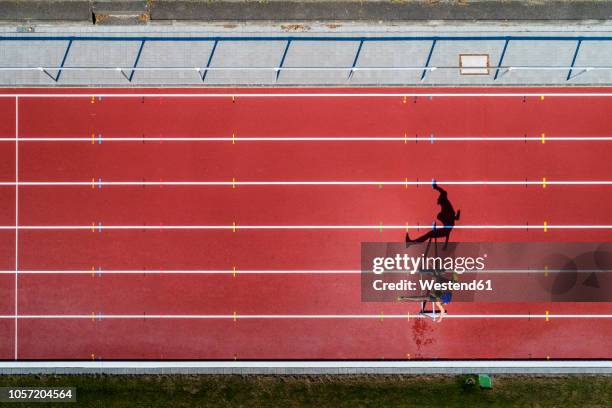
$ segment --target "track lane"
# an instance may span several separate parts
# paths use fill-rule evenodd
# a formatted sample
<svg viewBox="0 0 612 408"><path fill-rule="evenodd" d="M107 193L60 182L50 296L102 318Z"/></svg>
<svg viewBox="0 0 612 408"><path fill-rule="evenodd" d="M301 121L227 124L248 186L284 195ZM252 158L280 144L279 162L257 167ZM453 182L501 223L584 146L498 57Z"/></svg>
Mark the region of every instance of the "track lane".
<svg viewBox="0 0 612 408"><path fill-rule="evenodd" d="M239 225L377 225L381 222L385 225L431 225L440 208L436 203L438 193L430 187L374 186L249 186L235 188L228 187L154 187L102 187L90 187L21 187L20 192L20 215L23 225L88 225L101 222L105 225L231 225L235 222ZM612 214L602 205L608 198L612 187L580 186L513 186L447 186L448 196L455 208L462 211L461 225L542 224L546 219L551 224L612 224ZM0 213L0 225L11 225L14 221L14 212ZM10 190L6 202L15 201ZM394 240L401 240L402 234L400 230ZM0 199L7 190L0 189Z"/></svg>
<svg viewBox="0 0 612 408"><path fill-rule="evenodd" d="M543 100L536 97L524 98L519 95L515 97L494 98L490 97L425 97L411 98L393 97L339 98L313 97L237 98L233 103L231 98L187 98L165 97L125 98L118 97L92 101L88 98L24 98L20 101L23 136L89 136L92 132L106 136L147 135L214 136L248 135L285 136L289 133L296 135L373 135L434 134L457 135L469 133L492 135L525 134L570 134L587 131L592 135L609 134L609 126L600 120L603 114L608 116L612 99L605 97L580 98L580 103L576 103L576 98L550 97ZM483 88L471 88L475 92L481 92Z"/></svg>
<svg viewBox="0 0 612 408"><path fill-rule="evenodd" d="M353 269L360 264L360 242L397 242L404 238L404 232L386 230L382 232L375 230L275 231L195 231L122 231L104 232L78 231L67 233L63 231L40 231L22 230L20 234L20 267L24 270L44 270L65 269L88 270L92 267L106 269L231 269L234 265L240 270L257 270L269 268L273 265L275 269ZM551 230L545 232L541 230L492 230L488 231L468 230L457 230L453 232L453 239L460 242L541 242L606 242L610 240L610 230L577 230L573 231ZM411 233L418 236L419 230Z"/></svg>
<svg viewBox="0 0 612 408"><path fill-rule="evenodd" d="M93 179L107 181L227 181L299 181L406 181L455 180L502 180L521 181L526 178L537 181L545 177L551 180L610 180L608 161L612 142L548 142L544 144L536 142L441 142L437 143L367 142L238 142L233 146L231 142L195 143L111 143L93 144L85 142L73 143L25 142L20 144L20 181L74 181L89 182Z"/></svg>
<svg viewBox="0 0 612 408"><path fill-rule="evenodd" d="M20 315L89 315L93 313L107 315L139 314L156 315L223 315L230 316L235 312L240 315L350 315L369 314L374 315L417 314L419 305L412 302L361 302L361 276L357 274L245 274L238 270L235 277L232 273L222 275L216 274L201 275L185 274L178 275L152 274L113 275L96 271L92 274L70 275L20 275ZM469 303L455 302L450 307L454 314L544 314L547 309L553 314L612 314L612 304L598 303L573 304L568 306L563 303Z"/></svg>
<svg viewBox="0 0 612 408"><path fill-rule="evenodd" d="M556 359L577 356L584 358L600 358L606 354L604 337L612 335L612 325L601 324L597 330L603 336L581 336L580 341L564 341L570 333L587 333L593 330L593 320L560 320L556 321L484 319L466 321L449 319L441 324L418 319L356 320L349 319L268 321L264 320L212 321L176 320L171 321L135 319L128 322L108 319L96 320L24 320L20 321L21 356L28 359L89 359L93 358L112 359L293 359L353 359L357 356L364 359L451 358L513 358L517 359L546 358Z"/></svg>

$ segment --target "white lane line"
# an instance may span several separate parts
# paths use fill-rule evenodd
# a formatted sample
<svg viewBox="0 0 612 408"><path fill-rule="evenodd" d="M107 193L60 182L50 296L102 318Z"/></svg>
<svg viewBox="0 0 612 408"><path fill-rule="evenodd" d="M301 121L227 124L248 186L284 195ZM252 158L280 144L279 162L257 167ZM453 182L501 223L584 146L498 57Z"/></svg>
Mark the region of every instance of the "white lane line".
<svg viewBox="0 0 612 408"><path fill-rule="evenodd" d="M235 270L230 270L23 270L19 272L24 275L89 275L93 274L114 275L234 275L232 274L241 275L311 275L320 275L353 274L357 275L361 274L361 270ZM15 273L12 271L0 271L0 275ZM554 272L550 269L548 272Z"/></svg>
<svg viewBox="0 0 612 408"><path fill-rule="evenodd" d="M106 230L230 230L234 231L243 230L383 230L428 229L427 225L313 225L189 225L104 225L99 223L88 225L38 225L0 226L0 230L88 230L95 232ZM612 225L557 225L544 223L542 224L485 225L456 225L451 229L464 229L473 230L477 229L490 230L502 230L507 229L512 230L537 229L612 229ZM436 229L443 229L447 227L437 225Z"/></svg>
<svg viewBox="0 0 612 408"><path fill-rule="evenodd" d="M542 137L511 136L493 137L485 137L471 136L467 137L415 136L407 135L403 137L279 137L158 137L94 137L95 142L208 142L274 142L278 141L291 142L313 141L317 142L334 141L365 141L421 142L426 143L438 141L480 141L484 142L493 141L517 141L521 142L530 141L542 142ZM20 142L91 142L93 138L81 137L26 137L20 138ZM546 136L545 141L612 141L612 136ZM16 140L13 138L0 138L0 142L10 142Z"/></svg>
<svg viewBox="0 0 612 408"><path fill-rule="evenodd" d="M93 274L100 275L208 275L359 275L365 271L358 270L253 270L156 270L100 270L19 270L20 275L89 275ZM493 270L483 270L475 272L480 274L495 273L520 273L524 274L543 273L611 273L612 269L587 269L571 270L549 269L495 269ZM385 274L406 274L406 271L385 271ZM7 275L15 273L7 270L5 271L0 271L0 275Z"/></svg>
<svg viewBox="0 0 612 408"><path fill-rule="evenodd" d="M45 187L93 187L91 188L122 186L247 186L381 186L431 186L433 181L412 181L406 179L402 181L283 181L240 181L236 180L228 181L106 181L99 179L93 179L89 181L1 181L0 186ZM437 185L444 186L454 185L459 186L527 186L531 185L540 186L557 185L561 186L602 185L612 185L612 180L556 180L541 179L537 180L490 180L436 181Z"/></svg>
<svg viewBox="0 0 612 408"><path fill-rule="evenodd" d="M580 92L572 93L562 92L556 93L552 92L500 93L475 93L471 92L461 93L451 93L447 92L437 93L392 92L388 93L269 93L230 93L225 92L221 93L12 93L0 94L0 97L45 98L142 98L148 97L153 98L236 98L240 97L249 98L351 98L359 98L376 97L383 98L395 97L399 98L408 97L450 97L454 98L469 97L514 97L518 98L531 97L612 97L612 92Z"/></svg>
<svg viewBox="0 0 612 408"><path fill-rule="evenodd" d="M259 315L236 314L202 315L160 314L113 314L93 313L91 314L51 314L47 315L41 314L23 314L18 316L10 315L0 315L0 319L99 319L192 319L229 319L233 320L242 319L351 319L381 319L381 317L388 319L401 319L425 317L417 314L334 314L308 315L295 314ZM550 319L556 318L561 319L599 319L603 318L607 319L612 318L612 314L448 314L444 318L467 319Z"/></svg>
<svg viewBox="0 0 612 408"><path fill-rule="evenodd" d="M14 284L14 312L16 317L14 324L14 359L18 360L18 318L19 314L18 307L18 298L19 260L19 180L19 97L15 97L15 244L14 255L15 259Z"/></svg>

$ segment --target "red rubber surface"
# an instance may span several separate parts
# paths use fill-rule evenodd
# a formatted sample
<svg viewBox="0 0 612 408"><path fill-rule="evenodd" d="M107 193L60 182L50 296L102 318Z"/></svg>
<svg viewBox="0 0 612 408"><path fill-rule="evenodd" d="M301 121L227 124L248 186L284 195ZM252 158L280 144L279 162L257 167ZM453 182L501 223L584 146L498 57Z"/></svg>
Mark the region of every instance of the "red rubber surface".
<svg viewBox="0 0 612 408"><path fill-rule="evenodd" d="M19 275L18 280L18 315L100 315L91 319L18 319L18 358L28 359L252 359L555 358L610 358L611 319L476 318L448 319L439 324L423 319L154 319L109 319L103 315L233 315L372 315L417 314L417 304L361 303L359 275L244 275L239 270L359 269L361 241L403 241L402 230L218 231L19 231L19 270L207 269L238 270L238 275ZM148 97L138 98L36 98L19 99L19 137L190 137L405 136L408 142L102 142L19 142L19 181L232 181L305 181L500 180L610 180L611 142L414 142L414 136L608 136L612 135L612 97L522 97L523 92L608 92L604 89L526 89L504 89L517 97L381 97L209 98ZM19 225L232 225L423 225L430 225L437 212L436 193L429 187L375 186L103 187L19 187ZM461 225L612 224L609 187L533 186L448 186L449 198L462 212ZM612 241L612 230L549 230L453 230L453 241ZM456 304L451 304L449 314L611 314L612 304ZM0 322L0 359L14 359L15 275L0 275ZM0 137L15 137L15 99L0 97ZM0 181L15 181L15 142L0 142ZM0 225L15 225L15 187L0 187ZM0 269L14 270L15 232L0 230ZM205 92L332 92L328 90L218 90ZM190 93L195 90L103 90L103 92ZM89 93L87 89L67 90L18 90L22 93ZM491 89L435 89L430 92L492 92ZM383 89L376 92L424 92L412 89ZM371 92L346 88L333 93Z"/></svg>

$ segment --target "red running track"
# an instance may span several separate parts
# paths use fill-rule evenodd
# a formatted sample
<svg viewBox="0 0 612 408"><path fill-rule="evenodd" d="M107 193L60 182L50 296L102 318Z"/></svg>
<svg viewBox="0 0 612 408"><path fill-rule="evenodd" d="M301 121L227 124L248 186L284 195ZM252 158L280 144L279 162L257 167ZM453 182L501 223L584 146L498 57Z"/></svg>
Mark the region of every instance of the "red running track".
<svg viewBox="0 0 612 408"><path fill-rule="evenodd" d="M437 212L436 193L426 186L205 186L101 186L96 181L376 181L543 180L610 180L611 141L426 142L430 135L452 137L471 136L580 137L612 135L612 97L536 96L540 92L608 92L608 89L503 89L512 97L385 97L210 97L188 98L164 96L90 98L91 89L49 90L18 90L22 93L83 93L85 97L42 97L0 98L0 138L11 139L0 143L0 182L92 182L93 186L18 186L18 212L14 185L0 186L0 226L19 226L122 225L146 226L193 225L430 225ZM449 318L439 324L414 317L418 310L413 303L361 303L359 274L352 272L329 274L246 274L247 270L358 270L361 241L401 241L405 232L398 229L338 230L102 230L81 230L0 230L0 359L261 359L548 358L611 358L611 303L451 304ZM612 225L610 186L532 186L447 186L452 202L463 211L460 225ZM456 229L451 238L458 241L612 241L612 229L548 230L522 229ZM406 141L242 141L249 137L405 137ZM207 93L281 93L332 92L328 89L212 89ZM113 138L233 137L239 141L109 141ZM423 93L423 89L334 89L334 93L378 92L391 93ZM106 93L196 93L200 90L95 90ZM152 274L161 270L223 270L225 274ZM488 93L490 89L430 89L434 93ZM83 141L32 141L27 138L87 138ZM92 271L83 274L27 273L34 271ZM135 274L109 274L114 270L143 271ZM16 155L15 136L21 138ZM558 318L554 315L577 315L572 318Z"/></svg>

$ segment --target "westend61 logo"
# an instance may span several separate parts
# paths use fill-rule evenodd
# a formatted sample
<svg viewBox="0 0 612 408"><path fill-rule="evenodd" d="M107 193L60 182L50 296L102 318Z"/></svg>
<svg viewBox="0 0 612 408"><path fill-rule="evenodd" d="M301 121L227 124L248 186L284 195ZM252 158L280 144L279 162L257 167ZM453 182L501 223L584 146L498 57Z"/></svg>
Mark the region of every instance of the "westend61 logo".
<svg viewBox="0 0 612 408"><path fill-rule="evenodd" d="M375 257L372 261L372 272L377 275L391 271L403 271L411 274L415 274L419 271L426 270L451 271L460 274L473 271L481 271L485 269L485 263L486 255L475 257L454 257L426 256L423 254L417 257L411 256L407 254L397 254L393 257Z"/></svg>
<svg viewBox="0 0 612 408"><path fill-rule="evenodd" d="M447 243L430 242L420 243L362 243L361 254L361 270L362 302L374 302L407 300L439 299L443 301L466 302L612 302L612 243Z"/></svg>

